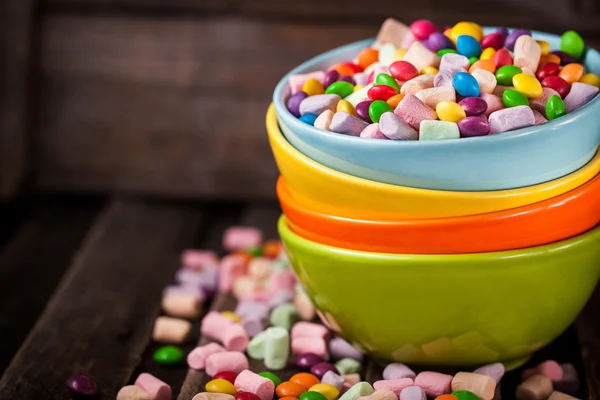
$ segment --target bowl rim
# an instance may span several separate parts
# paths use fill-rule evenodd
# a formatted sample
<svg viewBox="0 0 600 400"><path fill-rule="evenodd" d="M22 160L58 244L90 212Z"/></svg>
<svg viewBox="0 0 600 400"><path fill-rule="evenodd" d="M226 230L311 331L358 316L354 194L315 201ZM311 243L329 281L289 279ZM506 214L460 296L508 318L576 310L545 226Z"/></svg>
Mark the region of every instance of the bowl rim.
<svg viewBox="0 0 600 400"><path fill-rule="evenodd" d="M326 131L308 125L292 115L284 104L283 97L284 92L288 85L288 80L291 75L302 73L307 73L302 71L352 48L365 47L373 43L376 38L369 38L341 46L325 52L311 58L289 71L276 85L272 98L278 116L284 119L287 126L291 129L307 130L313 134L324 135L335 140L361 143L361 147L376 146L376 148L387 147L391 148L417 146L441 147L467 145L471 143L475 144L483 142L488 143L502 142L528 136L546 134L548 130L557 130L585 113L600 112L600 94L596 95L594 99L578 109L560 118L541 124L500 133L477 137L472 137L444 140L423 141L417 140L401 140L383 141L376 139L363 138ZM532 30L532 37L543 40L550 38L554 41L560 39L560 36L554 34ZM584 58L593 57L597 61L600 69L600 52L587 46ZM499 27L485 27L484 34L493 31ZM507 28L511 31L516 28Z"/></svg>
<svg viewBox="0 0 600 400"><path fill-rule="evenodd" d="M315 253L342 256L340 257L369 259L375 261L408 261L426 263L440 261L462 261L469 262L491 260L502 260L518 258L529 258L541 256L548 256L557 252L567 251L574 247L584 245L600 237L600 224L593 228L581 234L568 239L548 244L519 249L480 253L448 254L400 254L369 252L335 247L315 242L300 236L289 227L287 217L282 214L278 220L278 231L283 243L292 242L296 246L308 249ZM600 268L600 262L597 267Z"/></svg>

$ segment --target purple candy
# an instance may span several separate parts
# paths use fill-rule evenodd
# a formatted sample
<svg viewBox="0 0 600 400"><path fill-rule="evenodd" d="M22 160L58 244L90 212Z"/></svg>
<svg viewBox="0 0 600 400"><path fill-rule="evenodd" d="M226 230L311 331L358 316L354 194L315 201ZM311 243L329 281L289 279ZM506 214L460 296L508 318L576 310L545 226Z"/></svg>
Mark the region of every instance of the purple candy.
<svg viewBox="0 0 600 400"><path fill-rule="evenodd" d="M339 372L333 364L326 362L322 362L312 366L309 371L318 378L320 379L324 376L326 372L331 371L332 371L339 375Z"/></svg>
<svg viewBox="0 0 600 400"><path fill-rule="evenodd" d="M355 110L358 116L364 121L368 123L372 123L372 121L369 115L369 109L371 102L372 101L366 100L361 102L356 105Z"/></svg>
<svg viewBox="0 0 600 400"><path fill-rule="evenodd" d="M506 27L502 26L497 28L496 33L497 33L501 34L503 38L506 38L508 35L508 29Z"/></svg>
<svg viewBox="0 0 600 400"><path fill-rule="evenodd" d="M313 353L306 353L302 354L296 358L296 364L298 367L305 368L310 368L315 365L323 362L323 360L320 356Z"/></svg>
<svg viewBox="0 0 600 400"><path fill-rule="evenodd" d="M347 75L339 78L339 81L343 81L353 84L351 85L355 85L355 82L352 76L347 76Z"/></svg>
<svg viewBox="0 0 600 400"><path fill-rule="evenodd" d="M549 53L552 54L557 55L560 59L561 60L560 65L563 66L567 64L574 63L577 61L569 54L565 52L559 50L556 50Z"/></svg>
<svg viewBox="0 0 600 400"><path fill-rule="evenodd" d="M77 375L69 378L66 383L70 391L77 395L81 395L88 396L94 395L98 393L97 385L92 379L84 375Z"/></svg>
<svg viewBox="0 0 600 400"><path fill-rule="evenodd" d="M325 88L329 87L332 83L337 82L340 76L340 75L336 70L332 70L328 72L327 72L324 79L323 84Z"/></svg>
<svg viewBox="0 0 600 400"><path fill-rule="evenodd" d="M475 116L483 114L487 109L487 103L482 98L478 97L467 97L460 101L459 104L465 112L467 116Z"/></svg>
<svg viewBox="0 0 600 400"><path fill-rule="evenodd" d="M470 137L487 135L490 131L490 127L488 123L482 119L476 116L471 116L465 118L458 122L458 127L462 138L463 137Z"/></svg>
<svg viewBox="0 0 600 400"><path fill-rule="evenodd" d="M437 52L443 49L453 47L449 40L444 34L439 32L435 32L430 35L428 39L422 43L431 51Z"/></svg>
<svg viewBox="0 0 600 400"><path fill-rule="evenodd" d="M363 358L363 353L354 347L344 339L340 337L335 337L329 341L329 350L331 354L334 359L350 358L361 361Z"/></svg>
<svg viewBox="0 0 600 400"><path fill-rule="evenodd" d="M300 117L300 104L304 99L308 97L307 93L303 92L304 91L299 91L293 95L289 97L289 98L286 105L289 111L296 117Z"/></svg>
<svg viewBox="0 0 600 400"><path fill-rule="evenodd" d="M531 30L519 28L514 30L507 36L505 41L504 46L505 47L513 52L516 41L520 36L524 35L531 36Z"/></svg>

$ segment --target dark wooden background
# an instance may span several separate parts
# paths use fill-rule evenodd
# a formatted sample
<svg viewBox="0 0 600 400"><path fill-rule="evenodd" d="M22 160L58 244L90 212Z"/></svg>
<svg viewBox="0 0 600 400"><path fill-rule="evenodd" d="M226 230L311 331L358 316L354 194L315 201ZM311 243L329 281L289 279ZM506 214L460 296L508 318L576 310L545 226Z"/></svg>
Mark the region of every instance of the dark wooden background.
<svg viewBox="0 0 600 400"><path fill-rule="evenodd" d="M488 24L528 27L558 33L570 28L579 30L591 45L600 43L600 2L596 0L506 0L500 3L492 0L421 0L417 2L382 0L376 2L331 0L5 0L0 2L0 198L9 199L22 187L39 193L50 192L108 193L129 192L170 197L221 198L273 198L277 172L268 146L263 121L275 83L287 71L309 57L348 42L374 36L380 23L389 15L408 22L424 16L440 24L451 24L463 19Z"/></svg>

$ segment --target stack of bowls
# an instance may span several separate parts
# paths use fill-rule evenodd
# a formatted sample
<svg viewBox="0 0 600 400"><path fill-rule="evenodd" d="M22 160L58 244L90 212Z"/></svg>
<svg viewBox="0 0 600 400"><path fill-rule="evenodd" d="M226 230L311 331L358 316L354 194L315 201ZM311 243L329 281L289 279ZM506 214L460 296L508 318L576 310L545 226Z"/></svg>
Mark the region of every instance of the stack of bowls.
<svg viewBox="0 0 600 400"><path fill-rule="evenodd" d="M278 84L266 121L270 144L281 175L276 190L284 213L279 222L279 231L295 271L315 304L324 323L359 348L377 358L426 365L473 365L500 361L510 368L522 364L533 352L553 340L571 324L591 294L600 276L600 96L572 113L545 124L489 136L430 142L365 139L323 131L297 120L284 106L289 94L288 75L324 70L336 63L351 60L372 41L362 41L325 53L295 68ZM589 71L600 74L600 53L589 49L583 62ZM558 48L560 37L534 31L533 36Z"/></svg>

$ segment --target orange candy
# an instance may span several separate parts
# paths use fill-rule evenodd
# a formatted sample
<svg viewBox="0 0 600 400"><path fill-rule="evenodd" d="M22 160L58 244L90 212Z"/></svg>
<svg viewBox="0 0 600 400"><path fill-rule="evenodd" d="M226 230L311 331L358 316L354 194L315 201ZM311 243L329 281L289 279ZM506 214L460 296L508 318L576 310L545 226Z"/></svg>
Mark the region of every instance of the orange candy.
<svg viewBox="0 0 600 400"><path fill-rule="evenodd" d="M306 389L307 390L308 390L313 386L319 383L320 383L320 381L316 376L309 373L307 373L301 372L303 373L298 373L294 375L290 378L290 382L294 382L300 385ZM300 396L295 396L298 397Z"/></svg>
<svg viewBox="0 0 600 400"><path fill-rule="evenodd" d="M488 71L494 74L496 70L496 65L494 61L490 59L486 59L488 60L479 60L472 64L470 68L469 69L469 73L472 73L474 70L479 69L483 69Z"/></svg>
<svg viewBox="0 0 600 400"><path fill-rule="evenodd" d="M342 64L338 64L329 68L329 70L336 70L340 75L341 76L353 76L355 72L352 68L346 65Z"/></svg>
<svg viewBox="0 0 600 400"><path fill-rule="evenodd" d="M304 385L297 382L290 381L284 382L280 384L276 387L276 393L279 398L298 398L307 390Z"/></svg>
<svg viewBox="0 0 600 400"><path fill-rule="evenodd" d="M561 62L560 57L554 54L549 54L545 55L542 55L540 59L539 65L541 66L542 65L550 62L555 63L560 65Z"/></svg>
<svg viewBox="0 0 600 400"><path fill-rule="evenodd" d="M376 49L370 48L366 48L360 52L357 58L357 64L363 68L366 68L375 62L378 61L379 57L379 51Z"/></svg>
<svg viewBox="0 0 600 400"><path fill-rule="evenodd" d="M436 400L459 400L458 397L455 396L451 394L446 394L439 396L434 399Z"/></svg>
<svg viewBox="0 0 600 400"><path fill-rule="evenodd" d="M566 65L559 71L558 76L563 79L570 84L574 83L579 81L583 75L584 71L584 67L580 64L576 63L572 63Z"/></svg>
<svg viewBox="0 0 600 400"><path fill-rule="evenodd" d="M396 108L399 103L404 97L404 95L402 94L396 94L388 99L386 102L394 109Z"/></svg>
<svg viewBox="0 0 600 400"><path fill-rule="evenodd" d="M275 258L279 255L281 247L281 245L279 241L275 240L273 240L266 242L263 246L263 253L264 257L271 258Z"/></svg>

